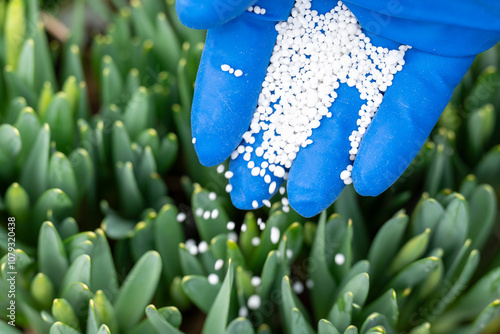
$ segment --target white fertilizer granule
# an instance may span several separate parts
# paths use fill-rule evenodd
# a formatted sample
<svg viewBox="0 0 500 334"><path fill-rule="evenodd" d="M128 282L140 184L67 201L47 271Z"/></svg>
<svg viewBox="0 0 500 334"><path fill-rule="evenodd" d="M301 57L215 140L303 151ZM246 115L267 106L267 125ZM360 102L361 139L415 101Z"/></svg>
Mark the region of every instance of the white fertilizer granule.
<svg viewBox="0 0 500 334"><path fill-rule="evenodd" d="M358 113L357 130L353 131L349 139L351 146L348 154L351 161L355 160L363 136L382 102L384 93L392 83L395 74L403 69L405 52L411 47L402 45L396 51L372 45L370 39L363 33L357 20L348 8L340 1L330 12L323 14L311 9L311 0L297 0L287 21L278 23L276 27L278 34L276 43L249 130L243 136L243 142L230 157L235 160L240 154L247 161L252 175L263 177L265 182L269 184L269 193L273 194L276 190L276 183L271 181L271 176L287 179L290 168L300 149L312 144L311 136L314 130L320 126L323 117L333 117L329 109L337 97L336 91L341 83L358 89L360 99L365 101ZM352 183L351 173L352 163L338 176L346 184ZM261 133L263 140L260 146L255 149L249 146L255 142L255 135ZM257 165L255 157L261 157L266 161ZM258 207L254 200L253 207Z"/></svg>

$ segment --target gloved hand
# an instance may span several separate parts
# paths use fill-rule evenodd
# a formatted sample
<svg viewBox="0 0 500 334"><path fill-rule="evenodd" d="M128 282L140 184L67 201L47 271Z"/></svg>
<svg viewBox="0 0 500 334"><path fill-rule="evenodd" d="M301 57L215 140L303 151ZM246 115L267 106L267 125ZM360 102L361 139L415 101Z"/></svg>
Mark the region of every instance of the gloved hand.
<svg viewBox="0 0 500 334"><path fill-rule="evenodd" d="M404 69L395 75L392 86L385 93L383 102L363 138L353 167L352 176L355 189L361 195L376 196L392 185L406 169L419 151L449 100L453 91L472 63L475 55L493 46L500 38L500 2L492 0L456 0L451 3L447 0L422 1L400 0L345 0L344 2L357 18L373 45L396 49L403 43L414 47L406 52ZM198 29L208 29L206 44L198 74L192 109L192 129L196 150L202 165L213 166L225 161L240 143L251 121L277 36L276 23L287 19L294 4L294 0L177 0L176 7L181 21L187 26ZM339 176L349 163L350 135L356 128L357 112L363 103L356 89L342 85L336 91L338 96L330 109L334 117L321 119L321 127L314 130L311 138L314 144L300 150L289 171L287 190L291 206L299 213L307 217L315 215L333 203L345 186ZM231 195L234 206L243 209L252 209L255 200L261 206L263 200L270 198L269 185L260 177L252 176L241 155L229 164L234 176L230 181L233 187ZM337 4L332 0L313 0L312 8L323 14L329 11ZM242 70L243 76L237 77L220 70L223 63ZM245 11L252 4L267 9L264 15ZM253 148L258 146L263 139L257 135ZM283 180L273 176L273 180L280 184Z"/></svg>

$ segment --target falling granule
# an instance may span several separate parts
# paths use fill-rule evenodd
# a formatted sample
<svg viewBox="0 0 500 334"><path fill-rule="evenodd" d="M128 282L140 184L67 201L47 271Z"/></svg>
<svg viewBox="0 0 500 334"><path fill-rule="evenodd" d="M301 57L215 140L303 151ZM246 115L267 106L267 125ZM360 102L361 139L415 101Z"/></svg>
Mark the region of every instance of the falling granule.
<svg viewBox="0 0 500 334"><path fill-rule="evenodd" d="M222 174L224 172L225 168L225 166L221 164L221 166L220 164L217 168L217 172L218 174Z"/></svg>
<svg viewBox="0 0 500 334"><path fill-rule="evenodd" d="M261 278L257 276L253 276L251 280L251 282L252 286L257 287L261 285Z"/></svg>
<svg viewBox="0 0 500 334"><path fill-rule="evenodd" d="M248 310L247 308L243 306L242 308L241 306L238 312L238 316L241 317L246 318L248 315Z"/></svg>
<svg viewBox="0 0 500 334"><path fill-rule="evenodd" d="M241 232L245 232L247 228L246 224L243 224L241 227Z"/></svg>
<svg viewBox="0 0 500 334"><path fill-rule="evenodd" d="M200 254L201 254L205 253L208 249L208 245L206 241L201 241L198 246L198 250Z"/></svg>
<svg viewBox="0 0 500 334"><path fill-rule="evenodd" d="M314 281L310 279L306 280L306 287L309 289L313 289L314 287Z"/></svg>
<svg viewBox="0 0 500 334"><path fill-rule="evenodd" d="M294 282L292 287L293 291L297 294L302 294L304 291L304 286L302 282L301 281L298 281Z"/></svg>
<svg viewBox="0 0 500 334"><path fill-rule="evenodd" d="M279 189L279 193L282 195L284 195L286 191L285 187L280 187Z"/></svg>
<svg viewBox="0 0 500 334"><path fill-rule="evenodd" d="M208 196L211 201L212 201L216 200L217 196L215 192L210 192Z"/></svg>
<svg viewBox="0 0 500 334"><path fill-rule="evenodd" d="M208 275L208 281L211 285L215 285L219 283L219 279L218 275L211 273L213 274Z"/></svg>
<svg viewBox="0 0 500 334"><path fill-rule="evenodd" d="M271 182L271 176L278 178L287 179L288 171L300 150L314 143L310 138L314 130L320 126L323 118L333 116L329 110L337 98L336 91L343 83L358 90L360 99L366 101L357 112L360 117L357 121L357 130L353 131L349 139L351 146L346 155L351 161L355 160L363 136L381 104L385 92L392 83L395 74L403 69L405 52L411 47L402 45L396 51L374 46L363 32L357 20L348 8L341 1L328 13L320 15L317 11L311 9L311 0L297 0L288 20L277 24L278 36L250 127L243 137L243 141L230 157L235 160L240 154L247 161L252 175L263 177L265 182L269 184L269 193L274 194L276 190L276 181ZM351 173L352 163L338 176L346 184L352 183ZM263 139L259 147L251 147L257 133ZM264 10L257 6L247 9L258 14ZM255 161L264 158L265 166L257 166Z"/></svg>
<svg viewBox="0 0 500 334"><path fill-rule="evenodd" d="M234 173L230 171L227 171L224 175L226 179L229 179L233 177Z"/></svg>
<svg viewBox="0 0 500 334"><path fill-rule="evenodd" d="M278 228L273 226L271 229L270 238L270 239L273 244L277 244L279 242L280 238L280 230Z"/></svg>
<svg viewBox="0 0 500 334"><path fill-rule="evenodd" d="M224 265L224 261L222 259L218 259L215 263L214 265L214 269L217 271L221 269L222 269L223 265Z"/></svg>
<svg viewBox="0 0 500 334"><path fill-rule="evenodd" d="M260 308L261 303L261 299L260 296L256 295L253 295L249 297L247 304L248 308L252 310L256 310Z"/></svg>
<svg viewBox="0 0 500 334"><path fill-rule="evenodd" d="M262 201L265 206L269 208L271 207L271 202L268 200L266 199Z"/></svg>
<svg viewBox="0 0 500 334"><path fill-rule="evenodd" d="M185 244L186 248L190 249L189 248L194 246L195 247L196 247L196 243L194 239L190 239L186 240Z"/></svg>
<svg viewBox="0 0 500 334"><path fill-rule="evenodd" d="M227 234L228 241L229 240L230 240L236 243L238 242L238 234L236 232L232 231Z"/></svg>
<svg viewBox="0 0 500 334"><path fill-rule="evenodd" d="M291 249L287 249L286 251L286 255L287 259L292 259L293 255L293 251Z"/></svg>
<svg viewBox="0 0 500 334"><path fill-rule="evenodd" d="M258 237L253 237L251 241L252 245L256 247L260 245L260 238Z"/></svg>
<svg viewBox="0 0 500 334"><path fill-rule="evenodd" d="M205 211L203 214L203 219L208 220L210 218L211 214L211 212L209 211Z"/></svg>
<svg viewBox="0 0 500 334"><path fill-rule="evenodd" d="M274 194L274 193L276 189L276 182L274 181L270 184L269 188L269 192L270 194Z"/></svg>
<svg viewBox="0 0 500 334"><path fill-rule="evenodd" d="M189 247L188 248L186 244L186 247L187 249L191 255L196 256L198 253L198 248L195 243L194 245L193 245Z"/></svg>
<svg viewBox="0 0 500 334"><path fill-rule="evenodd" d="M185 213L181 212L177 215L177 217L176 218L178 222L183 222L185 221L187 217Z"/></svg>
<svg viewBox="0 0 500 334"><path fill-rule="evenodd" d="M336 264L340 266L344 264L345 260L345 256L343 254L339 253L335 255L334 260Z"/></svg>
<svg viewBox="0 0 500 334"><path fill-rule="evenodd" d="M231 184L227 184L225 188L225 190L228 194L229 193L233 190L233 186Z"/></svg>
<svg viewBox="0 0 500 334"><path fill-rule="evenodd" d="M211 217L212 219L216 219L217 218L219 214L219 210L218 209L214 209L211 213Z"/></svg>
<svg viewBox="0 0 500 334"><path fill-rule="evenodd" d="M201 208L197 208L195 212L196 216L200 217L201 216L203 215L203 209Z"/></svg>
<svg viewBox="0 0 500 334"><path fill-rule="evenodd" d="M235 226L235 223L231 221L229 221L226 226L227 230L231 230L230 231L234 230Z"/></svg>
<svg viewBox="0 0 500 334"><path fill-rule="evenodd" d="M252 203L252 207L255 209L257 209L259 205L257 201L255 199Z"/></svg>

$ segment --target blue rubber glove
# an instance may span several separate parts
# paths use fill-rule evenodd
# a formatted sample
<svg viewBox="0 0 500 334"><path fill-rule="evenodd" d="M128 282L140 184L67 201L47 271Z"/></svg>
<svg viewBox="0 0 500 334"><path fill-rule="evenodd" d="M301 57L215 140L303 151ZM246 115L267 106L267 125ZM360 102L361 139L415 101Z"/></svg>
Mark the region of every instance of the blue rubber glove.
<svg viewBox="0 0 500 334"><path fill-rule="evenodd" d="M453 91L472 63L475 55L493 46L500 38L500 2L483 0L456 0L451 4L449 0L420 1L374 0L346 0L345 4L357 18L373 45L397 49L401 43L413 46L406 54L404 70L396 74L392 85L385 94L383 102L362 140L352 172L354 187L361 195L376 196L392 185L409 165L421 148L448 102ZM209 166L217 165L225 161L239 144L251 121L277 36L274 26L279 21L286 20L294 4L294 0L177 0L176 6L181 21L189 27L208 30L206 44L198 74L192 110L192 128L196 151L202 164ZM348 152L350 148L349 136L356 128L357 112L363 103L356 89L341 85L337 92L338 96L330 109L334 117L321 119L321 127L314 130L311 139L315 142L299 152L289 172L287 187L290 204L298 212L307 217L315 215L333 203L345 186L339 175L350 162ZM261 206L263 200L270 198L269 185L260 177L252 177L241 155L229 164L234 176L230 181L233 186L231 196L235 206L242 209L252 209L255 200ZM331 0L313 0L312 7L320 13L329 12L337 3ZM243 71L244 75L238 78L221 70L222 63ZM254 4L266 9L266 15L258 15L245 10ZM254 147L259 146L262 140L257 134ZM284 180L273 177L279 186Z"/></svg>

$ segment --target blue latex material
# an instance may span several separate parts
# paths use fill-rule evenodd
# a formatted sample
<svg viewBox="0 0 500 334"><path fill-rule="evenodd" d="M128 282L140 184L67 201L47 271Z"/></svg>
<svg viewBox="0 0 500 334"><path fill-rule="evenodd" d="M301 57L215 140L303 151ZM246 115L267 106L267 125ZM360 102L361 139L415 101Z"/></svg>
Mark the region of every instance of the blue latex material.
<svg viewBox="0 0 500 334"><path fill-rule="evenodd" d="M436 0L432 2L411 0L345 0L346 4L354 13L374 45L395 48L404 43L415 47L407 52L403 71L395 75L393 84L386 92L383 103L363 139L354 166L352 175L356 191L363 195L376 196L391 186L409 165L425 141L447 103L454 89L473 61L474 55L489 48L500 39L500 1ZM268 11L264 16L241 10L242 0L177 0L177 9L183 23L194 28L210 28L197 79L192 111L193 136L197 138L195 148L202 164L210 166L223 162L239 144L250 123L277 35L274 26L276 22L287 18L294 4L292 0L262 0L255 3ZM292 207L302 215L310 217L325 209L337 198L344 186L338 175L348 165L349 135L356 128L357 112L362 102L356 89L342 86L337 91L338 97L331 108L332 118L324 118L311 137L314 143L299 152L289 172L288 195ZM233 187L231 194L234 205L242 209L252 209L254 199L262 206L262 200L270 198L269 187L260 177L252 177L241 155L229 165L235 176L230 180ZM313 8L321 13L329 11L337 2L329 0L313 0ZM205 5L210 2L230 4L232 9L221 15L213 15L213 8ZM243 71L244 75L238 78L221 70L222 63ZM262 138L257 138L254 148L260 144ZM248 0L244 6L256 2ZM283 181L272 178L279 184Z"/></svg>

